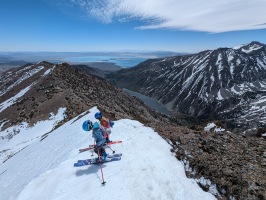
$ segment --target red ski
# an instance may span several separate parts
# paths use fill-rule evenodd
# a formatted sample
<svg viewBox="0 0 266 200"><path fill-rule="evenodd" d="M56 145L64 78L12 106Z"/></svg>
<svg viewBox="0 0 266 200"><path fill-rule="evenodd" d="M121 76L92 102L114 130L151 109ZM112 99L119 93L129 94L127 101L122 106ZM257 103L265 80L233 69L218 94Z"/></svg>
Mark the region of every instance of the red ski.
<svg viewBox="0 0 266 200"><path fill-rule="evenodd" d="M89 147L87 148L79 149L79 151L80 153L86 151L93 149L95 147Z"/></svg>
<svg viewBox="0 0 266 200"><path fill-rule="evenodd" d="M117 140L119 141L112 141L106 144L108 145L120 143L122 143L122 140Z"/></svg>
<svg viewBox="0 0 266 200"><path fill-rule="evenodd" d="M123 143L121 142L123 141L119 140L117 141L112 141L106 144L108 146L112 145L113 144ZM95 146L93 145L89 145L89 148L93 148Z"/></svg>
<svg viewBox="0 0 266 200"><path fill-rule="evenodd" d="M82 152L90 150L94 148L94 145L89 145L89 147L81 149L79 149L79 152ZM109 146L113 144L123 143L122 142L122 140L117 140L119 141L112 141L108 143L107 142L107 146Z"/></svg>

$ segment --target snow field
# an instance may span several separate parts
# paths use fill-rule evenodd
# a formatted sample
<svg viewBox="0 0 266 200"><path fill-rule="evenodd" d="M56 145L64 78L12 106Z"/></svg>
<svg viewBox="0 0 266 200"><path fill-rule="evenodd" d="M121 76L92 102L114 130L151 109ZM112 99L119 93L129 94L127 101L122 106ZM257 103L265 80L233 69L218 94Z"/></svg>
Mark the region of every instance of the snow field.
<svg viewBox="0 0 266 200"><path fill-rule="evenodd" d="M77 160L82 159L91 158L91 151L79 153L78 149L86 147L90 144L93 144L93 139L90 132L84 132L81 127L83 121L89 119L94 122L96 121L93 116L97 109L95 107L90 110L90 114L82 117L80 119L76 118L68 122L54 131L45 139L41 142L35 142L0 166L0 190L2 200L10 200L14 199L21 200L60 200L97 199L101 200L110 199L157 199L196 200L205 199L203 200L215 199L214 196L201 190L195 180L186 178L183 165L171 154L170 150L171 146L150 128L145 126L137 121L126 119L116 121L111 135L111 140L123 140L122 144L115 144L110 147L118 153L124 153L121 160L103 164L102 167L106 184L101 186L102 178L99 164L74 168L73 165ZM107 149L107 153L112 154L111 150Z"/></svg>

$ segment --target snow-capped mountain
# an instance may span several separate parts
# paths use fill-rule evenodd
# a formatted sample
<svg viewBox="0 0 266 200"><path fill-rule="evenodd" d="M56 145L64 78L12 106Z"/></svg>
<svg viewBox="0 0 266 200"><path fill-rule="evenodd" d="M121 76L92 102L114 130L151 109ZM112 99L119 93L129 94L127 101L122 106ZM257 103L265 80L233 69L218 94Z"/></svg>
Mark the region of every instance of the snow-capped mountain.
<svg viewBox="0 0 266 200"><path fill-rule="evenodd" d="M66 64L59 64L55 65L47 62L43 62L35 65L30 64L16 69L11 70L1 75L0 106L0 142L5 141L13 141L17 144L11 148L10 145L13 142L5 143L0 152L0 163L4 162L30 144L33 141L32 136L26 134L28 128L33 128L35 133L33 138L45 138L54 128L63 124L92 106L98 105L101 111L114 119L129 118L142 120L146 122L153 121L164 121L168 119L162 119L162 115L153 111L142 102L135 98L131 97L118 88L114 86L97 76L92 75ZM22 143L17 142L14 138L22 137L29 138ZM43 126L43 122L45 125L45 131L39 131L39 126ZM56 115L63 113L65 117L61 118ZM54 123L50 121L56 119Z"/></svg>
<svg viewBox="0 0 266 200"><path fill-rule="evenodd" d="M171 110L176 110L186 114L204 117L218 116L222 112L226 112L235 108L239 103L238 99L244 100L242 96L248 93L252 93L258 97L257 92L263 99L266 85L266 45L256 42L252 42L243 46L232 48L221 48L214 50L209 50L201 52L197 54L172 57L154 60L148 60L133 68L121 70L109 76L109 80L115 82L120 86L135 91L153 98L166 105ZM252 103L257 105L255 101L250 100ZM240 113L236 113L238 116Z"/></svg>
<svg viewBox="0 0 266 200"><path fill-rule="evenodd" d="M28 65L11 70L1 75L0 106L0 115L1 127L4 129L14 124L18 124L26 120L32 125L40 120L45 120L49 118L51 112L56 113L60 107L67 107L66 120L71 119L91 107L97 105L105 114L117 119L122 117L131 118L134 116L147 121L157 118L160 114L154 112L142 102L135 98L131 97L118 88L114 86L98 76L93 75L98 71L89 68L85 71L71 66L65 63L56 65L48 62L43 62L33 65ZM90 75L88 72L92 72Z"/></svg>
<svg viewBox="0 0 266 200"><path fill-rule="evenodd" d="M109 192L117 199L125 199L126 197L146 199L156 198L167 199L206 199L205 193L198 192L197 186L192 186L179 176L179 165L185 168L187 176L194 179L204 190L213 193L216 197L232 198L249 197L260 198L265 190L265 167L266 160L264 151L266 142L263 138L247 137L230 133L223 134L207 133L197 126L192 129L179 125L186 121L185 114L181 120L180 116L175 118L163 115L152 110L141 101L128 95L120 89L101 78L102 72L83 66L72 66L66 63L60 64L43 62L36 64L29 64L17 69L13 69L1 75L0 102L0 199L77 199L95 198L93 191L87 188L88 184L94 188L95 181L87 183L88 176L101 180L99 168L95 167L76 170L72 164L79 159L84 159L83 154L78 154L77 150L93 142L91 137L81 129L82 122L87 119L95 120L92 114L96 112L96 107L106 116L115 121L115 125L112 135L112 140L123 139L123 144L114 146L116 152L123 152L122 162L114 162L104 165L105 176L108 181L112 180L115 184L105 191L110 198ZM161 144L163 137L168 142L167 151ZM107 196L100 194L100 189L95 192L104 200ZM130 158L140 158L141 161L132 161L126 154L130 154ZM173 155L185 164L182 165L174 159ZM251 93L245 97L256 100ZM185 183L180 189L178 179ZM239 176L243 171L247 172L248 176ZM129 183L124 183L124 177L130 179ZM257 103L262 103L263 98L257 98ZM123 179L115 175L121 172ZM125 187L117 184L122 181ZM117 167L109 169L110 164ZM154 178L150 184L149 176ZM260 108L253 105L253 110ZM93 173L88 172L87 169L92 169ZM136 175L140 173L141 181ZM193 189L193 193L186 188ZM173 177L169 178L170 171ZM162 183L167 185L166 190ZM165 190L160 191L159 186ZM242 149L246 149L244 155ZM121 167L118 163L124 163ZM261 133L265 135L262 128ZM124 168L129 168L129 172Z"/></svg>
<svg viewBox="0 0 266 200"><path fill-rule="evenodd" d="M1 200L29 200L78 199L82 200L89 199L97 199L101 200L114 199L150 199L209 200L216 198L210 193L205 192L200 188L195 180L186 178L183 164L177 160L170 151L171 146L155 132L150 128L145 126L137 121L127 119L123 119L116 121L111 136L111 140L123 140L122 144L113 145L112 149L123 154L121 160L116 162L104 163L102 167L104 180L106 181L105 187L101 185L102 177L99 164L76 168L72 166L77 160L91 158L91 150L80 154L78 149L86 147L90 144L93 144L93 139L90 132L84 132L82 129L82 122L88 119L95 121L94 114L98 111L95 106L90 111L77 116L52 132L49 135L45 140L35 139L36 134L34 129L28 129L26 134L31 136L35 140L19 153L15 155L4 163L0 165L0 188ZM27 139L17 135L13 138L19 142L26 142ZM45 123L38 128L44 135L46 128ZM213 184L213 193L217 192ZM108 154L113 152L107 149ZM147 149L147 141L150 145ZM96 157L95 152L93 157Z"/></svg>
<svg viewBox="0 0 266 200"><path fill-rule="evenodd" d="M94 71L89 68L86 72L64 63L55 65L46 61L35 65L29 64L17 69L14 69L2 74L1 79L0 118L0 188L1 200L24 199L91 199L95 198L102 199L148 199L152 198L173 199L216 199L213 195L205 192L200 188L195 180L186 178L183 164L178 161L170 150L171 146L154 131L139 122L129 119L137 119L146 123L153 122L163 123L168 121L168 119L150 109L142 102L135 98L128 95L98 76L92 75ZM103 172L107 183L105 189L101 185L101 176L98 164L74 169L73 165L77 160L91 158L91 152L77 153L79 149L94 143L90 133L85 132L81 129L83 121L89 119L95 122L94 114L98 111L95 105L106 115L114 120L121 119L115 122L111 140L123 139L123 144L111 147L118 152L124 153L121 161L103 164ZM212 191L216 196L217 192L214 186ZM91 70L92 74L87 74ZM93 107L90 111L86 110ZM193 192L189 192L192 188Z"/></svg>

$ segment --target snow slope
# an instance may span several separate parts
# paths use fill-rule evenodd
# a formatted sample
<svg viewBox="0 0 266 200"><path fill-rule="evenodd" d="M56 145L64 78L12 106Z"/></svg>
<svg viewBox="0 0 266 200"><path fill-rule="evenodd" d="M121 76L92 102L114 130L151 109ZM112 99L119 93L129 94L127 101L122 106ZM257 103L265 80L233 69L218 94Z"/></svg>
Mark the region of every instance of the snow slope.
<svg viewBox="0 0 266 200"><path fill-rule="evenodd" d="M83 121L89 119L95 122L94 115L98 108L92 108L89 114L80 118L76 117L62 126L50 133L48 137L41 141L36 141L4 163L0 167L0 200L10 200L14 199L21 200L54 200L103 199L159 199L198 200L202 199L207 200L216 198L211 194L204 192L197 184L195 180L186 178L183 164L176 159L170 152L171 146L150 128L146 127L139 122L126 119L116 121L111 136L112 141L122 139L124 143L112 145L112 148L118 153L123 153L122 160L103 164L103 171L106 185L102 186L101 173L99 165L84 166L76 168L72 165L79 159L91 158L91 152L78 153L78 149L93 144L93 139L90 132L84 132L81 127ZM112 153L108 148L107 153Z"/></svg>
<svg viewBox="0 0 266 200"><path fill-rule="evenodd" d="M37 122L33 127L29 127L28 123L24 122L12 127L10 127L2 131L0 131L0 164L1 164L10 157L14 156L16 154L29 145L37 140L38 141L43 138L43 136L47 134L54 129L54 128L60 121L64 120L66 108L59 108L58 112L55 114L50 112L50 116L48 120L42 121Z"/></svg>

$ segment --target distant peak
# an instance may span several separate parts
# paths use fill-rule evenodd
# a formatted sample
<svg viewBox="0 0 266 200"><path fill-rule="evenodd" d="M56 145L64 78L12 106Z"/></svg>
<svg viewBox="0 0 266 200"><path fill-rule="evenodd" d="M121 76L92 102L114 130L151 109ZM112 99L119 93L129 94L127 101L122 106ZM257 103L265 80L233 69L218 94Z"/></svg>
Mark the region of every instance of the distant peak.
<svg viewBox="0 0 266 200"><path fill-rule="evenodd" d="M236 46L231 49L233 49L237 50L249 44L242 44L237 46Z"/></svg>
<svg viewBox="0 0 266 200"><path fill-rule="evenodd" d="M238 50L240 50L245 53L250 53L256 50L260 49L266 45L256 41L253 41L247 44L240 45L235 47L233 47L233 49Z"/></svg>
<svg viewBox="0 0 266 200"><path fill-rule="evenodd" d="M261 47L266 45L264 44L263 44L257 41L252 41L252 42L245 44L243 44L233 47L233 49L239 49L252 46L261 46Z"/></svg>
<svg viewBox="0 0 266 200"><path fill-rule="evenodd" d="M251 41L253 42L249 43L249 45L258 45L263 46L265 45L257 41Z"/></svg>

